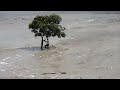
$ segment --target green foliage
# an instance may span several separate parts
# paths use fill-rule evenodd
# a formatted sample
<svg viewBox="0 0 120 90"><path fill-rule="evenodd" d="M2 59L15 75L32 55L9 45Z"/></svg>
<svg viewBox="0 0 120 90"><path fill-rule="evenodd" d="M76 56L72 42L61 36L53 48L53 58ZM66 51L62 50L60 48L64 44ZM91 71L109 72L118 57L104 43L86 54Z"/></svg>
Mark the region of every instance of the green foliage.
<svg viewBox="0 0 120 90"><path fill-rule="evenodd" d="M35 37L39 36L43 36L52 37L50 36L54 37L57 36L59 38L67 36L66 35L63 31L66 29L60 25L59 25L62 20L62 19L59 15L53 14L48 16L47 15L45 16L36 16L33 21L29 24L29 29L31 29L31 32L35 33Z"/></svg>

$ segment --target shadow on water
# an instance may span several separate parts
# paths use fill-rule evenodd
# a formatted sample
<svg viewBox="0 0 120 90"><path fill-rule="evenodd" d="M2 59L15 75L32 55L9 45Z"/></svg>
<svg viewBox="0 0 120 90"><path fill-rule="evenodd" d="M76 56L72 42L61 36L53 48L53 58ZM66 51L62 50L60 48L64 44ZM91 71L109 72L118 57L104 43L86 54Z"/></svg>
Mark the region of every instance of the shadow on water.
<svg viewBox="0 0 120 90"><path fill-rule="evenodd" d="M41 50L41 47L39 46L34 46L30 47L23 47L11 48L1 48L0 51L1 52L16 51L17 51L21 50L33 52L39 51L49 50L57 48L54 46L50 46L49 49L43 48L43 50Z"/></svg>
<svg viewBox="0 0 120 90"><path fill-rule="evenodd" d="M17 49L21 50L34 51L41 51L41 48L39 46L35 46L33 47L29 47L17 48Z"/></svg>
<svg viewBox="0 0 120 90"><path fill-rule="evenodd" d="M4 51L8 51L6 52L11 51L21 50L30 51L41 51L41 48L37 46L33 46L35 47L24 47L12 48L4 48L0 49L0 52Z"/></svg>
<svg viewBox="0 0 120 90"><path fill-rule="evenodd" d="M29 47L17 48L17 49L21 50L34 51L42 51L40 46L32 46L34 47ZM43 48L43 50L46 50L55 49L56 47L52 45L52 46L49 47L49 49Z"/></svg>

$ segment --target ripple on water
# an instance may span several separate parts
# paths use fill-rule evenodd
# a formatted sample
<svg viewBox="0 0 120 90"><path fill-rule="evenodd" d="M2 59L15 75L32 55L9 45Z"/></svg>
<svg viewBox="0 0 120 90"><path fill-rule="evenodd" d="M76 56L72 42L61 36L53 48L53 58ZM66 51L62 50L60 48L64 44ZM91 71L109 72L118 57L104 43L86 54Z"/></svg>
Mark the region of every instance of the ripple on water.
<svg viewBox="0 0 120 90"><path fill-rule="evenodd" d="M3 60L3 61L11 58L12 57L7 57L1 60Z"/></svg>
<svg viewBox="0 0 120 90"><path fill-rule="evenodd" d="M15 55L18 57L23 57L20 55Z"/></svg>
<svg viewBox="0 0 120 90"><path fill-rule="evenodd" d="M0 71L6 71L4 69L0 69Z"/></svg>

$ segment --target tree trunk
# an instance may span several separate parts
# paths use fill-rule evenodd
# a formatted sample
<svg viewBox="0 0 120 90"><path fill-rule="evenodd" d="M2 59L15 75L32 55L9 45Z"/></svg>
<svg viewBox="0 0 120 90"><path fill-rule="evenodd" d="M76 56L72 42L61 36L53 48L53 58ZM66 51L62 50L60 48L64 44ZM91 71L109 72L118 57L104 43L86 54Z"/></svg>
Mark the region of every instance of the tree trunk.
<svg viewBox="0 0 120 90"><path fill-rule="evenodd" d="M46 42L45 48L49 48L49 40L47 36L46 35L47 42L46 40L47 44Z"/></svg>
<svg viewBox="0 0 120 90"><path fill-rule="evenodd" d="M47 45L49 49L49 41L48 37L46 37L47 39Z"/></svg>
<svg viewBox="0 0 120 90"><path fill-rule="evenodd" d="M43 38L42 36L41 45L41 50L43 50Z"/></svg>

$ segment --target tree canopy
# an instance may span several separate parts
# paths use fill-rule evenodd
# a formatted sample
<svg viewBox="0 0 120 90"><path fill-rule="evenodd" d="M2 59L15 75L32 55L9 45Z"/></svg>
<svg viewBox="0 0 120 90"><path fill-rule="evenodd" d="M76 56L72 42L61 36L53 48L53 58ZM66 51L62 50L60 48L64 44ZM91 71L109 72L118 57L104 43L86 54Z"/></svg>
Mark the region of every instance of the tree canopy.
<svg viewBox="0 0 120 90"><path fill-rule="evenodd" d="M43 46L43 40L44 42L43 38L45 36L46 37L48 46L49 46L49 41L48 37L53 37L57 36L58 38L65 37L66 37L66 34L64 33L65 27L62 27L60 24L60 23L62 20L62 19L59 15L53 14L52 15L40 16L39 15L35 17L33 21L29 24L29 29L31 29L31 33L32 31L35 35L35 37L39 36L43 37L42 38L41 44L42 42L41 47Z"/></svg>

